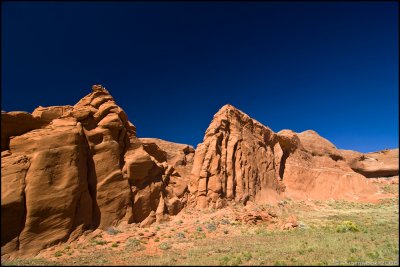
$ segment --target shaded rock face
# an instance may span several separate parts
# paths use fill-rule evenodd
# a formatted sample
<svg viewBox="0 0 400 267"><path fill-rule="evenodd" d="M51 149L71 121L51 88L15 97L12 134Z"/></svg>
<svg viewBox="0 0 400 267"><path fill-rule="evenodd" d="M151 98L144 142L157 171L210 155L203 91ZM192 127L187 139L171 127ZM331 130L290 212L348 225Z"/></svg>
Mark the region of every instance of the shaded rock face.
<svg viewBox="0 0 400 267"><path fill-rule="evenodd" d="M240 202L270 200L277 197L285 189L279 178L279 166L282 155L282 151L279 145L277 136L271 130L230 105L226 105L217 112L206 132L203 143L199 144L196 150L191 176L190 189L193 200L198 207L203 208L209 206L222 207L225 200L232 200Z"/></svg>
<svg viewBox="0 0 400 267"><path fill-rule="evenodd" d="M341 152L346 161L349 165L355 172L359 173L368 178L390 177L399 175L399 149L386 149L388 150L377 151L379 152L365 153L365 154L354 151L348 150L341 150Z"/></svg>
<svg viewBox="0 0 400 267"><path fill-rule="evenodd" d="M187 187L175 182L181 178L174 168L156 154L165 152L155 145L154 151L146 150L144 145L136 138L136 129L129 121L124 111L119 107L106 89L101 86L93 86L93 92L83 98L75 106L55 107L39 107L31 114L24 112L2 113L2 204L1 208L2 240L2 255L12 253L13 255L26 256L33 254L48 246L76 237L85 230L106 227L117 224L122 221L133 222L141 222L151 214L156 214L158 220L163 219L165 214L177 214L187 201Z"/></svg>
<svg viewBox="0 0 400 267"><path fill-rule="evenodd" d="M30 113L17 111L7 113L2 111L1 116L1 151L9 149L9 140L11 136L17 136L27 132L31 130L39 128L46 123L38 118L32 116Z"/></svg>

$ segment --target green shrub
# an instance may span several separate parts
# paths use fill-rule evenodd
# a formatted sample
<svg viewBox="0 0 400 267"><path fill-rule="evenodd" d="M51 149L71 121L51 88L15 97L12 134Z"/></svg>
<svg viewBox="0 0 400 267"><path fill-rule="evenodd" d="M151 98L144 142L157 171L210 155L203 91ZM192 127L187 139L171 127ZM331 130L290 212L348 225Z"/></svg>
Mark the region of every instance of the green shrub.
<svg viewBox="0 0 400 267"><path fill-rule="evenodd" d="M251 253L250 252L246 252L246 251L242 253L243 257L243 259L247 261L251 259L252 257Z"/></svg>
<svg viewBox="0 0 400 267"><path fill-rule="evenodd" d="M95 245L103 245L107 243L107 242L102 239L93 238L92 240L91 238L91 243Z"/></svg>
<svg viewBox="0 0 400 267"><path fill-rule="evenodd" d="M337 228L337 232L343 233L348 232L356 232L360 231L358 227L354 222L350 221L343 221Z"/></svg>
<svg viewBox="0 0 400 267"><path fill-rule="evenodd" d="M228 255L230 256L225 256L219 260L219 265L228 266L236 266L242 263L242 260L240 256Z"/></svg>

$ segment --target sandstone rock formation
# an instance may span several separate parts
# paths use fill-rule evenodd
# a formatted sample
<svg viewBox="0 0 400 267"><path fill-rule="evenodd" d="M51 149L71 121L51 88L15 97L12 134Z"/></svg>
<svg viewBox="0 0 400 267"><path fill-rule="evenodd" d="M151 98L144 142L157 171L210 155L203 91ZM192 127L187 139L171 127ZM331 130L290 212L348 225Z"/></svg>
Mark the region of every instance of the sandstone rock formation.
<svg viewBox="0 0 400 267"><path fill-rule="evenodd" d="M279 145L277 136L271 130L230 105L225 105L215 115L206 132L203 142L197 146L193 166L190 187L190 191L197 206L203 208L211 205L217 208L222 207L226 200L233 200L245 203L249 200L257 202L270 200L277 197L284 189L284 185L280 182L279 169L282 156L282 151Z"/></svg>
<svg viewBox="0 0 400 267"><path fill-rule="evenodd" d="M360 200L376 197L377 187L363 176L353 171L344 160L340 152L332 143L318 135L315 131L308 130L298 134L289 130L285 130L278 132L279 138L295 140L297 142L287 142L281 148L287 156L284 162L283 171L283 181L286 187L285 197L296 199L316 199L320 200L331 199L337 199Z"/></svg>
<svg viewBox="0 0 400 267"><path fill-rule="evenodd" d="M276 133L229 104L225 105L215 115L196 151L191 146L169 142L153 138L137 138L135 127L105 88L96 84L90 93L73 106L38 107L32 114L25 112L2 112L1 142L2 146L1 165L2 192L1 197L2 255L15 256L29 256L46 247L79 237L84 232L125 223L138 223L142 227L167 219L169 215L175 215L187 205L192 205L202 208L209 207L222 208L229 202L254 203L273 203L284 198L301 199L339 199L362 200L376 197L377 188L365 177L374 177L398 175L398 149L365 154L352 151L339 150L331 143L313 131L298 133L286 129ZM254 222L270 219L275 216L251 214L244 219Z"/></svg>
<svg viewBox="0 0 400 267"><path fill-rule="evenodd" d="M17 136L27 132L31 130L39 128L43 125L42 121L32 116L30 113L17 111L13 112L6 112L2 111L1 116L1 151L7 150L9 147L9 138L12 136Z"/></svg>
<svg viewBox="0 0 400 267"><path fill-rule="evenodd" d="M106 89L101 86L93 86L93 92L83 98L75 106L55 107L39 107L31 114L24 112L2 113L2 255L13 252L20 255L29 255L53 244L75 238L83 231L99 227L103 229L111 225L115 225L122 221L130 222L141 222L151 215L156 214L158 219L162 219L165 213L176 214L185 205L187 197L187 187L176 182L181 178L172 166L158 158L157 153L147 149L136 137L135 127L130 123L124 111L119 107ZM155 151L163 151L154 145Z"/></svg>
<svg viewBox="0 0 400 267"><path fill-rule="evenodd" d="M197 207L222 207L227 199L244 203L248 200L258 203L269 202L284 198L301 199L344 199L355 200L375 197L378 188L362 176L351 169L338 149L331 143L313 131L306 131L298 134L290 130L283 130L276 134L272 130L230 105L226 105L217 112L206 132L203 142L197 147L192 171L190 185L191 199Z"/></svg>
<svg viewBox="0 0 400 267"><path fill-rule="evenodd" d="M363 154L355 151L347 150L340 150L343 156L349 165L354 171L359 173L366 177L371 178L384 177L399 176L399 149L382 150L382 151L367 153Z"/></svg>

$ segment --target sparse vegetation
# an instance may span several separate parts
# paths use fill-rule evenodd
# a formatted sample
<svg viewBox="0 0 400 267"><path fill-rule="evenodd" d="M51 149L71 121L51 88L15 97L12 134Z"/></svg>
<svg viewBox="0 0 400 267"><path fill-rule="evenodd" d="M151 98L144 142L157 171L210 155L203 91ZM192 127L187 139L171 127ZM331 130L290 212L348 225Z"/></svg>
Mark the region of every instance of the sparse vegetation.
<svg viewBox="0 0 400 267"><path fill-rule="evenodd" d="M287 214L294 214L301 220L298 227L290 231L285 231L267 228L267 225L228 224L217 218L206 222L202 222L202 226L193 224L188 233L179 228L174 235L170 230L176 226L175 222L163 225L159 236L155 236L153 240L162 253L151 255L137 251L146 249L143 242L132 237L125 242L125 249L112 249L117 243L112 241L109 246L88 246L88 251L83 248L87 245L79 245L79 253L68 255L75 248L65 248L51 254L53 262L40 259L22 259L10 261L3 261L1 265L50 265L64 264L69 265L230 265L349 265L354 265L358 262L398 265L399 243L398 199L387 199L377 204L365 203L356 203L344 201L324 201L314 202L312 207L294 201L287 203L278 217L286 218ZM182 248L182 233L185 237L185 242L193 242L191 246ZM215 220L224 225L219 232ZM110 240L97 236L94 240L101 241ZM171 233L173 238L165 240L165 235L171 237Z"/></svg>
<svg viewBox="0 0 400 267"><path fill-rule="evenodd" d="M129 238L126 242L125 246L127 247L125 248L131 251L138 251L143 250L146 248L141 244L140 240L135 239L133 238Z"/></svg>
<svg viewBox="0 0 400 267"><path fill-rule="evenodd" d="M162 242L159 246L159 248L163 250L167 250L171 248L171 245L170 244L166 242Z"/></svg>
<svg viewBox="0 0 400 267"><path fill-rule="evenodd" d="M93 238L92 240L91 238L91 243L94 245L103 245L107 243L105 240L97 238Z"/></svg>
<svg viewBox="0 0 400 267"><path fill-rule="evenodd" d="M121 233L121 231L113 227L108 227L106 230L107 233L111 235L118 235L116 234Z"/></svg>
<svg viewBox="0 0 400 267"><path fill-rule="evenodd" d="M348 232L356 232L360 231L357 225L351 221L343 221L337 228L337 232L343 233Z"/></svg>
<svg viewBox="0 0 400 267"><path fill-rule="evenodd" d="M206 227L209 232L212 232L216 230L217 228L216 224L214 223L216 222L211 222L207 224Z"/></svg>
<svg viewBox="0 0 400 267"><path fill-rule="evenodd" d="M182 232L178 232L177 235L177 237L181 239L185 238L185 234Z"/></svg>

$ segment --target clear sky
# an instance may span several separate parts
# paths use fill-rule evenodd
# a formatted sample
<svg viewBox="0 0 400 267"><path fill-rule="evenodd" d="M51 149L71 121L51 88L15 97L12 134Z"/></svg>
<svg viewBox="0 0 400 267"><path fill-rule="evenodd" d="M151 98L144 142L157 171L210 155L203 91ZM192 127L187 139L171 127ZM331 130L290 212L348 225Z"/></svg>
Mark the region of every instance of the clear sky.
<svg viewBox="0 0 400 267"><path fill-rule="evenodd" d="M2 2L1 75L1 109L7 111L21 110L31 112L38 106L71 105L90 92L92 84L102 84L107 88L135 126L139 137L154 137L195 146L200 143L214 113L225 104L230 103L276 132L282 129L291 129L297 132L313 129L340 148L366 152L398 147L399 127L399 75L399 4L395 2L358 2L143 2Z"/></svg>

